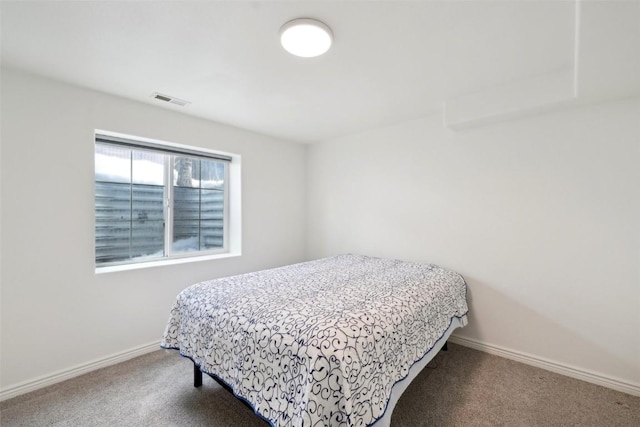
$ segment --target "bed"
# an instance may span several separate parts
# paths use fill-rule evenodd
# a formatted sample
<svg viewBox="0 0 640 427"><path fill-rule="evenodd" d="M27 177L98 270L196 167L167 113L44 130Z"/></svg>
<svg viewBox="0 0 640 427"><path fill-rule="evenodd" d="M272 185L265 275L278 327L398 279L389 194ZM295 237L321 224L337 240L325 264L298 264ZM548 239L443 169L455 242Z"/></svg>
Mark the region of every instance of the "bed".
<svg viewBox="0 0 640 427"><path fill-rule="evenodd" d="M467 324L466 282L458 273L433 265L355 255L341 255L278 268L198 283L182 291L174 304L161 344L164 349L174 349L194 362L194 385L201 385L203 371L222 384L252 408L256 414L274 426L389 426L393 407L410 382L445 344L453 329Z"/></svg>

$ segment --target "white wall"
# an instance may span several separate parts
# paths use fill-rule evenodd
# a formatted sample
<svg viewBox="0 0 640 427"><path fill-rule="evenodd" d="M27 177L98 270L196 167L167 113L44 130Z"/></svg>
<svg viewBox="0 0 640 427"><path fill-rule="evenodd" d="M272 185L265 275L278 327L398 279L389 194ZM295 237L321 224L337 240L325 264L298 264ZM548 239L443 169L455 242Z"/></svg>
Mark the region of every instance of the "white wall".
<svg viewBox="0 0 640 427"><path fill-rule="evenodd" d="M443 128L438 116L306 147L14 71L2 69L1 188L1 310L0 389L5 390L66 369L159 340L176 293L194 282L345 252L359 253L436 263L460 271L469 283L470 323L458 336L547 359L640 387L640 101L636 99L571 110L454 133ZM96 275L93 262L93 132L96 128L238 153L243 163L243 257Z"/></svg>
<svg viewBox="0 0 640 427"><path fill-rule="evenodd" d="M302 261L305 255L305 217L306 197L305 146L282 141L146 105L13 71L2 69L1 190L2 197L1 342L1 389L5 390L47 375L159 340L175 297L180 290L198 281ZM240 154L242 158L243 222L243 256L234 258L95 275L93 255L93 133L96 128Z"/></svg>
<svg viewBox="0 0 640 427"><path fill-rule="evenodd" d="M349 252L436 263L462 273L469 284L470 324L456 335L597 375L640 388L640 103L637 99L551 113L455 133L442 127L442 117L431 117L310 146L308 158L308 253L311 258Z"/></svg>

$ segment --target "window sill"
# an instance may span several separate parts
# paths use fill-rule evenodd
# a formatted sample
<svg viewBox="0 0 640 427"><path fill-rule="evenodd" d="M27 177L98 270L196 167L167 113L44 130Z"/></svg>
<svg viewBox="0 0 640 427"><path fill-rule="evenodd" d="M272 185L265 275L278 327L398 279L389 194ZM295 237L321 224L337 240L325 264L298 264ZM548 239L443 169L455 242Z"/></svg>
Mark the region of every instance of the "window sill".
<svg viewBox="0 0 640 427"><path fill-rule="evenodd" d="M199 256L166 259L155 261L143 262L127 264L98 267L95 268L95 274L102 274L107 273L141 269L164 266L212 260L236 257L242 254L238 252L215 254Z"/></svg>

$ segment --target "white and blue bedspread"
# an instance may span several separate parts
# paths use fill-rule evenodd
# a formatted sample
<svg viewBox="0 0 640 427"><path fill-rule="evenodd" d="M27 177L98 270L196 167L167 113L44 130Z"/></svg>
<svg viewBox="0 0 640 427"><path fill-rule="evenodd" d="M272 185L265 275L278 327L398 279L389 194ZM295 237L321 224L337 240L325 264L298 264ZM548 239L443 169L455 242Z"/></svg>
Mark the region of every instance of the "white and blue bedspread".
<svg viewBox="0 0 640 427"><path fill-rule="evenodd" d="M192 359L203 371L218 378L231 387L237 396L247 401L259 415L275 426L364 426L372 424L383 415L394 384L406 376L411 366L430 350L456 317L467 319L466 284L459 274L437 266L354 255L342 255L263 271L203 282L189 287L180 293L172 310L161 345Z"/></svg>

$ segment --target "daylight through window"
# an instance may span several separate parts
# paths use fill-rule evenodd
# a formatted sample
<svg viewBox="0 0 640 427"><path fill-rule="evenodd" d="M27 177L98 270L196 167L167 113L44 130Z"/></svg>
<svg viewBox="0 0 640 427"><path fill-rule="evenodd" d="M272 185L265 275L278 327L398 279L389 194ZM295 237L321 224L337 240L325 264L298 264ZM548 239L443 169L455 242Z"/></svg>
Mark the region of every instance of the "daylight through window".
<svg viewBox="0 0 640 427"><path fill-rule="evenodd" d="M97 134L95 147L95 265L109 265L226 252L228 244L228 166L231 158L227 156L147 142Z"/></svg>

